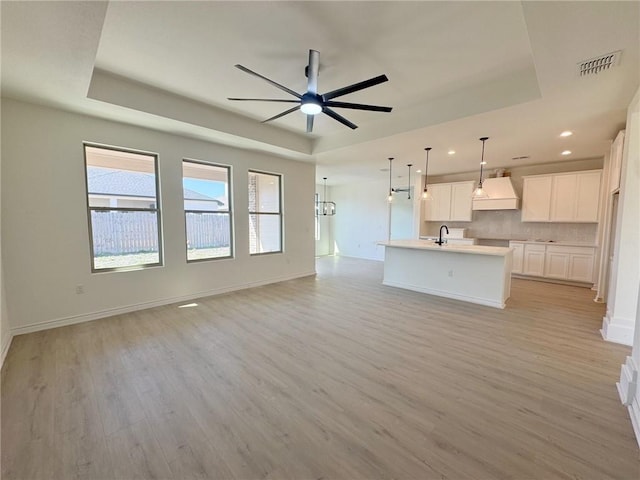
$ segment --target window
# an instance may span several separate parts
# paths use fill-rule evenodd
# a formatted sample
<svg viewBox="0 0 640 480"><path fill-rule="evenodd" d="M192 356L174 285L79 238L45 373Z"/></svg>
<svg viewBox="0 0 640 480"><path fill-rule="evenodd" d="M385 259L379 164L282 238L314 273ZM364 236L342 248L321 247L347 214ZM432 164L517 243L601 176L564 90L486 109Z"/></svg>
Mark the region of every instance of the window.
<svg viewBox="0 0 640 480"><path fill-rule="evenodd" d="M271 174L253 171L249 171L249 200L250 254L258 254L282 252L282 221L281 198L281 175Z"/></svg>
<svg viewBox="0 0 640 480"><path fill-rule="evenodd" d="M187 262L219 258L227 258L232 257L232 242L231 213L229 189L230 167L188 160L183 160L183 184L187 250Z"/></svg>
<svg viewBox="0 0 640 480"><path fill-rule="evenodd" d="M158 197L157 156L153 154L85 144L85 163L92 264L92 271L107 271L148 266L162 265L162 256L160 230L160 213Z"/></svg>

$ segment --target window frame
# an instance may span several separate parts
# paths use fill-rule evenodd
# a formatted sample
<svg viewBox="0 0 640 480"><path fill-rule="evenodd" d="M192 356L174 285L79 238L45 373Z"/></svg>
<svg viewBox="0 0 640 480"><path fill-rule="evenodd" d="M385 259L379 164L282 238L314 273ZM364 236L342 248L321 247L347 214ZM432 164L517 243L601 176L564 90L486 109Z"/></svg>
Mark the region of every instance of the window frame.
<svg viewBox="0 0 640 480"><path fill-rule="evenodd" d="M196 263L209 261L235 259L235 246L234 223L232 197L232 165L219 164L212 162L187 158L183 158L181 165L183 167L185 162L198 164L212 167L223 168L227 170L227 189L228 211L215 211L191 209L187 210L184 206L184 170L182 175L183 195L184 228L185 238L185 257L187 263ZM187 221L187 213L225 213L229 215L230 255L221 257L212 257L197 259L189 259L187 246L188 242Z"/></svg>
<svg viewBox="0 0 640 480"><path fill-rule="evenodd" d="M259 212L251 211L248 207L249 235L251 231L250 219L252 215L259 215L278 216L279 220L280 249L276 251L262 252L251 253L251 243L249 240L249 256L256 256L278 254L284 253L284 245L285 241L284 236L284 219L283 196L283 174L254 169L248 169L247 176L247 181L251 173L277 177L279 181L278 186L278 193L279 207L278 212ZM247 194L249 194L249 184L247 184Z"/></svg>
<svg viewBox="0 0 640 480"><path fill-rule="evenodd" d="M85 196L87 209L91 273L103 273L131 271L164 266L164 255L162 229L161 200L159 166L159 155L152 152L85 141L83 145L84 170L85 186ZM155 201L155 208L113 207L91 207L89 197L88 169L87 160L87 147L153 157L156 196ZM156 216L158 243L158 262L116 267L96 268L95 263L92 211L96 211L107 212L111 211L132 212L155 212Z"/></svg>

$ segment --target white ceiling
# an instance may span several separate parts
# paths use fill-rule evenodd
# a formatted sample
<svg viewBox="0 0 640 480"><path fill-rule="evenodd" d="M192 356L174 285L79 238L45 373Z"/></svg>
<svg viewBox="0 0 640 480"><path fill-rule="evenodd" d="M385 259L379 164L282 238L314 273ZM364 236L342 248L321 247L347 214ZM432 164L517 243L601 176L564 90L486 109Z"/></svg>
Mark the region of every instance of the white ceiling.
<svg viewBox="0 0 640 480"><path fill-rule="evenodd" d="M626 116L626 107L640 84L640 3L636 2L188 2L91 2L2 2L2 95L240 147L317 163L317 178L328 176L330 185L368 178L384 178L389 156L396 157L396 164L423 167L425 146L432 146L430 175L477 170L482 136L490 136L485 155L490 168L603 156ZM304 114L296 112L264 125L260 121L289 108L289 104L227 101L227 97L287 98L287 94L233 67L237 62L302 94L306 88L305 67L309 49L320 50L319 92L325 92L385 73L390 81L339 99L394 107L391 113L338 110L360 127L354 131L321 114L316 119L313 135L306 134ZM578 77L576 62L622 49L620 65L591 77ZM574 130L570 138L559 138L560 131ZM574 152L565 158L559 154L565 148ZM511 158L525 155L530 159L515 161Z"/></svg>

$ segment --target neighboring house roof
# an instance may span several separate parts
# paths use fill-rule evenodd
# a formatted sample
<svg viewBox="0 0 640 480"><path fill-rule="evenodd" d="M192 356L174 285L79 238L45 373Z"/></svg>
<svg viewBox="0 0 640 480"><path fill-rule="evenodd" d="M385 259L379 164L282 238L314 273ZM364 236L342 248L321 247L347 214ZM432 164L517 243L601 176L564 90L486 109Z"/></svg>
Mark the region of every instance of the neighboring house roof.
<svg viewBox="0 0 640 480"><path fill-rule="evenodd" d="M90 194L104 195L129 196L155 198L156 194L155 176L149 173L117 170L107 168L88 166L87 168L88 190ZM215 202L220 205L225 205L222 201L189 189L184 188L184 200L194 200Z"/></svg>

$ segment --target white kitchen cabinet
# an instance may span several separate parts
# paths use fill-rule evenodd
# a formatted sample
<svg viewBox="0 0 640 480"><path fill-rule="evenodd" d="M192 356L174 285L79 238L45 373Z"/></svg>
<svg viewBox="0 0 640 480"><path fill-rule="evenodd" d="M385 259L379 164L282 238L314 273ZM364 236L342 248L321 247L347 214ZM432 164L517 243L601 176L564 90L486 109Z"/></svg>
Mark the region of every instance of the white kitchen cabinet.
<svg viewBox="0 0 640 480"><path fill-rule="evenodd" d="M570 255L567 253L562 251L558 251L548 248L545 254L545 269L544 276L552 278L563 279L567 279L569 275L569 267Z"/></svg>
<svg viewBox="0 0 640 480"><path fill-rule="evenodd" d="M509 243L513 250L513 264L512 273L553 279L589 283L593 282L595 254L595 247L589 246L563 245L539 242L513 241Z"/></svg>
<svg viewBox="0 0 640 480"><path fill-rule="evenodd" d="M545 222L549 221L549 216L551 200L552 176L533 176L524 178L522 209L521 220L524 222Z"/></svg>
<svg viewBox="0 0 640 480"><path fill-rule="evenodd" d="M470 182L463 182L447 183L428 185L428 189L431 195L430 199L424 201L423 212L424 221L471 221L472 211L472 195L474 182Z"/></svg>
<svg viewBox="0 0 640 480"><path fill-rule="evenodd" d="M451 184L451 198L450 221L471 221L472 217L472 198L474 187L474 182L460 182Z"/></svg>
<svg viewBox="0 0 640 480"><path fill-rule="evenodd" d="M524 244L523 265L522 273L526 275L539 276L544 276L545 252L545 245L533 244Z"/></svg>
<svg viewBox="0 0 640 480"><path fill-rule="evenodd" d="M553 245L546 246L545 276L575 281L588 282L593 282L593 274L595 251L593 247L584 247Z"/></svg>
<svg viewBox="0 0 640 480"><path fill-rule="evenodd" d="M601 170L572 172L565 173L524 177L522 221L529 222L597 223L600 194Z"/></svg>
<svg viewBox="0 0 640 480"><path fill-rule="evenodd" d="M510 242L510 247L513 248L512 267L512 273L523 273L524 248L524 244L520 243Z"/></svg>
<svg viewBox="0 0 640 480"><path fill-rule="evenodd" d="M598 219L601 181L601 171L586 172L576 175L576 199L575 203L576 207L574 214L574 221L579 222L597 223Z"/></svg>

